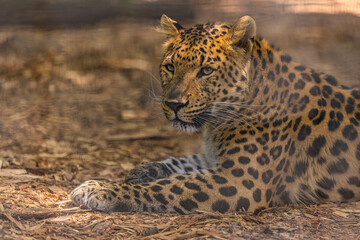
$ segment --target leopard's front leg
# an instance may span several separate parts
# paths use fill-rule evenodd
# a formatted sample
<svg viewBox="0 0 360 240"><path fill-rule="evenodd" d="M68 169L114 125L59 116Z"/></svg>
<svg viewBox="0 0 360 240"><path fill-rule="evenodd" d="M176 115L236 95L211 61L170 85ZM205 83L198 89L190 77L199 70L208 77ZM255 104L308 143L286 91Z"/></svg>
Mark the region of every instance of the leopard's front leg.
<svg viewBox="0 0 360 240"><path fill-rule="evenodd" d="M201 171L186 175L173 175L169 178L157 180L154 182L143 184L104 184L100 182L92 181L87 181L74 190L71 194L71 198L76 205L85 205L90 208L107 212L120 211L138 211L161 212L175 212L185 214L198 209L208 211L217 211L222 213L240 210L244 211L257 209L268 206L271 199L264 197L265 191L249 185L251 181L243 177L240 169L233 169L233 171ZM227 180L230 174L236 177L231 182Z"/></svg>
<svg viewBox="0 0 360 240"><path fill-rule="evenodd" d="M202 154L198 154L196 155L191 155L191 156L175 158L176 157L170 157L164 160L156 162L148 162L142 163L130 171L130 173L125 177L125 182L131 184L138 184L143 183L152 182L158 179L166 178L174 174L185 174L201 170L205 170L214 168L216 164L215 161L208 158Z"/></svg>

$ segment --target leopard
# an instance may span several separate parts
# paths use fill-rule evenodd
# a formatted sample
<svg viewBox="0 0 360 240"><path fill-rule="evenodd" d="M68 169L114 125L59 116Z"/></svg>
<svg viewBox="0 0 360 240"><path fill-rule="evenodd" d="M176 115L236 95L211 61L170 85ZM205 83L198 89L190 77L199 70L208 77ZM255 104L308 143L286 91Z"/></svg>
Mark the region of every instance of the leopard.
<svg viewBox="0 0 360 240"><path fill-rule="evenodd" d="M88 180L71 192L71 199L76 206L83 205L91 209L107 212L130 212L134 211L187 214L201 211L222 213L239 212L249 212L258 213L268 208L293 204L319 204L327 202L344 202L360 200L360 89L343 86L331 75L316 71L297 62L256 33L256 21L250 16L242 16L233 24L219 22L200 24L185 28L176 21L163 14L158 30L166 36L163 58L160 65L160 75L162 92L161 105L166 118L172 127L187 133L200 132L204 148L201 153L183 157L169 157L160 161L142 163L129 172L122 184Z"/></svg>

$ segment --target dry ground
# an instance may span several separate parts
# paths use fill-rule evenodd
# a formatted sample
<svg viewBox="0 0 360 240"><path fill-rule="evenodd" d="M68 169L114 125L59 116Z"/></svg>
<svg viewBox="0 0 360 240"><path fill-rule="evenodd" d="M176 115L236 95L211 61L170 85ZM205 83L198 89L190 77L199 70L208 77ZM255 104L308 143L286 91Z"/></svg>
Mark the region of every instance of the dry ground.
<svg viewBox="0 0 360 240"><path fill-rule="evenodd" d="M180 156L200 151L199 136L191 136L178 133L168 127L157 103L159 88L156 78L157 65L161 58L160 44L161 36L154 35L150 29L137 26L118 26L104 24L93 29L41 31L33 29L3 29L0 34L0 239L206 239L360 239L360 202L303 206L292 206L265 210L256 216L244 213L225 214L201 213L184 216L174 214L118 213L107 214L74 207L69 200L69 192L82 181L90 179L101 179L114 182L123 180L124 175L137 164L143 161L156 161L169 155ZM356 44L349 47L347 38L346 51L358 51ZM359 84L359 78L345 82L351 84ZM320 36L311 36L312 41L318 41L322 41ZM310 52L308 44L305 40L306 49ZM136 34L132 28L140 29ZM322 46L322 51L326 52L326 46ZM336 43L330 42L329 49ZM293 51L301 53L301 48ZM285 40L284 45L289 46Z"/></svg>

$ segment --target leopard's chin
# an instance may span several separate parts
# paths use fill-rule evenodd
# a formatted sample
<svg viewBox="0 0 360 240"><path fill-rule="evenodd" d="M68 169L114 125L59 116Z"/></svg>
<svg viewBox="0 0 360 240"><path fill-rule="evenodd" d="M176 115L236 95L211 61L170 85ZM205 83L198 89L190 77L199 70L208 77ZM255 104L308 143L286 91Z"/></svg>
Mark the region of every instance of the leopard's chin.
<svg viewBox="0 0 360 240"><path fill-rule="evenodd" d="M201 122L191 123L183 121L177 118L173 120L170 123L171 126L176 129L187 133L192 133L200 131L201 128L204 122Z"/></svg>

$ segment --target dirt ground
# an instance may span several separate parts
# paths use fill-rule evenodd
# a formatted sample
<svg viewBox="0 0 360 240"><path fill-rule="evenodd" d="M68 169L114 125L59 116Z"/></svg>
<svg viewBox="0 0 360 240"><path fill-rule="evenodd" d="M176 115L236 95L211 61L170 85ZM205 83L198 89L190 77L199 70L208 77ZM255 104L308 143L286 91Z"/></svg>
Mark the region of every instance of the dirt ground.
<svg viewBox="0 0 360 240"><path fill-rule="evenodd" d="M157 77L157 67L161 57L160 43L162 36L154 35L152 29L135 26L117 26L109 24L89 29L43 31L34 29L22 28L3 29L0 34L0 239L295 239L360 239L360 202L286 207L267 209L256 215L244 213L222 214L200 212L191 215L136 213L114 213L108 214L75 207L69 200L69 194L74 187L87 179L100 179L112 182L121 182L128 171L141 161L156 161L170 155L175 156L186 155L200 150L199 135L192 136L180 133L168 127L158 104L159 88ZM359 51L356 44L347 39L345 45L348 52ZM345 80L347 84L359 85L359 78ZM311 35L314 47L322 40ZM305 38L306 52L312 52ZM277 45L289 47L286 41ZM327 46L323 45L321 51L326 52ZM135 27L140 30L135 32L130 30ZM298 47L292 52L302 52ZM323 68L333 69L329 64ZM336 43L330 42L329 49Z"/></svg>

